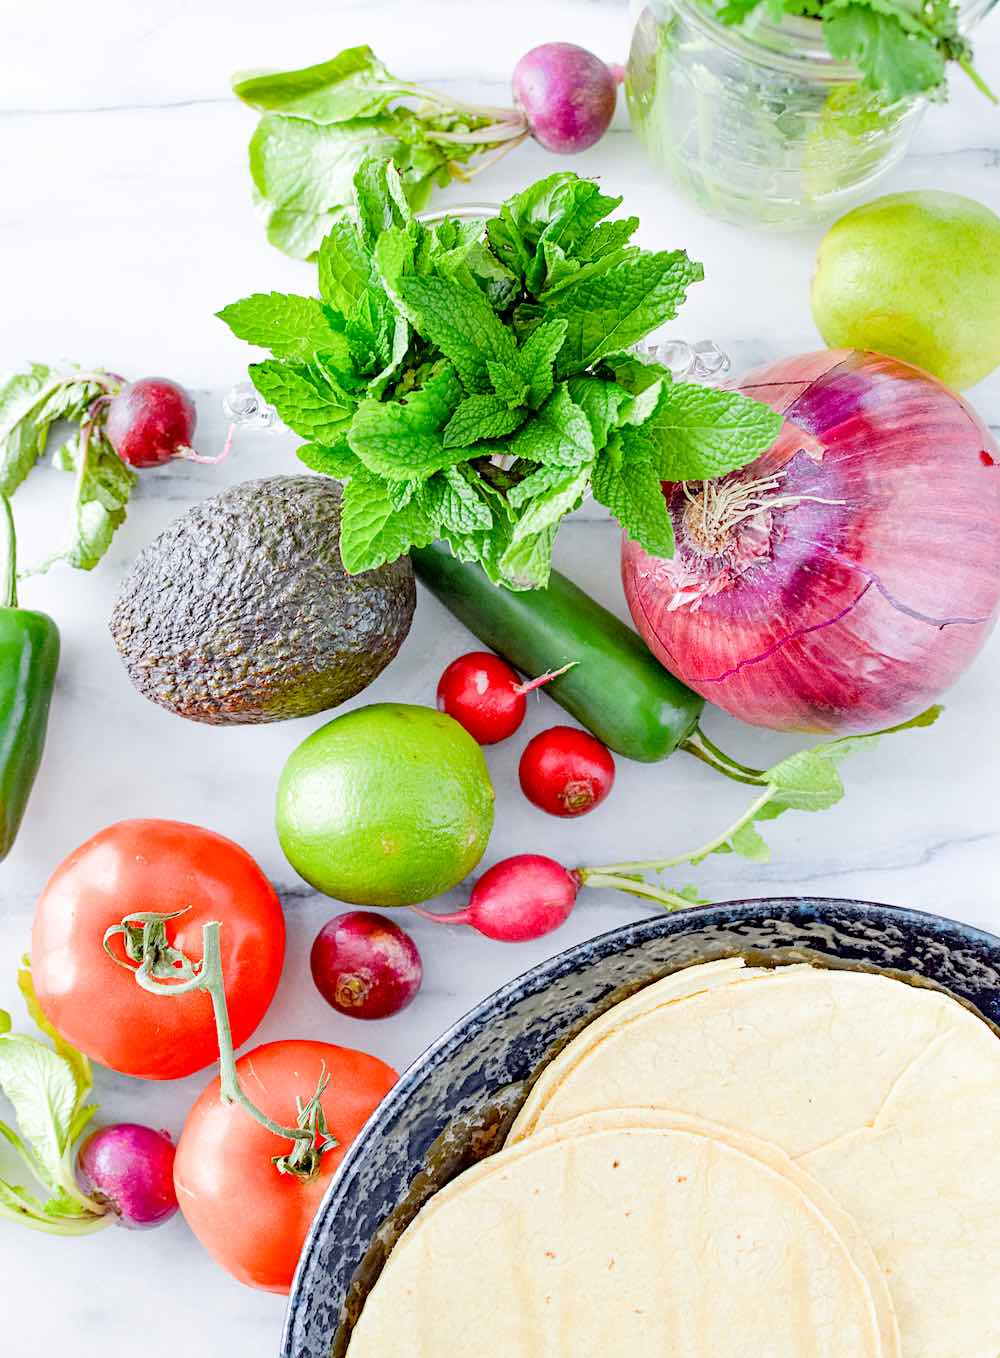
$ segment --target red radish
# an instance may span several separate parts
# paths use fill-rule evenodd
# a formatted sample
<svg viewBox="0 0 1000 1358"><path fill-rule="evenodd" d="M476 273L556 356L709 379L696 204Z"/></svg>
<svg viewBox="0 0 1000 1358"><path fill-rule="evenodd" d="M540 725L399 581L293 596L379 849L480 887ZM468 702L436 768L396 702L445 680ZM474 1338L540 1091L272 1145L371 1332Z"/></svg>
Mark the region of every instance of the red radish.
<svg viewBox="0 0 1000 1358"><path fill-rule="evenodd" d="M663 486L678 541L673 559L653 558L634 542L624 541L621 565L625 592L636 626L657 658L689 687L743 721L777 729L856 733L896 724L924 710L961 675L988 637L1000 613L1000 473L996 440L968 403L924 372L884 355L841 350L796 356L748 374L740 388L784 414L785 425L773 447L753 464L711 482Z"/></svg>
<svg viewBox="0 0 1000 1358"><path fill-rule="evenodd" d="M519 766L521 788L532 803L550 814L561 817L573 817L585 814L601 803L611 791L615 774L615 765L612 755L605 745L587 732L569 726L555 726L534 736L523 751Z"/></svg>
<svg viewBox="0 0 1000 1358"><path fill-rule="evenodd" d="M512 84L515 103L522 113L533 138L546 149L561 154L574 154L595 144L606 132L614 114L617 92L617 73L592 53L574 44L554 41L532 49L519 60L514 70Z"/></svg>
<svg viewBox="0 0 1000 1358"><path fill-rule="evenodd" d="M494 744L511 736L521 726L526 710L526 695L567 671L570 665L523 684L516 671L492 652L474 651L459 657L445 669L438 684L437 707L457 721L482 745Z"/></svg>
<svg viewBox="0 0 1000 1358"><path fill-rule="evenodd" d="M572 912L580 886L580 878L549 857L523 853L501 861L488 870L476 883L464 910L443 917L416 907L416 913L434 922L469 925L488 938L505 942L521 942L538 938L560 927Z"/></svg>
<svg viewBox="0 0 1000 1358"><path fill-rule="evenodd" d="M350 911L330 919L318 933L312 947L310 961L313 978L320 993L334 1009L347 1016L362 1019L381 1019L399 1012L414 999L422 982L422 961L415 943L397 924L374 912Z"/></svg>
<svg viewBox="0 0 1000 1358"><path fill-rule="evenodd" d="M136 1229L144 1229L164 1223L179 1209L173 1179L175 1148L168 1134L135 1123L121 1123L99 1129L90 1135L81 1146L77 1161L77 1178L87 1194L116 1214L123 1226Z"/></svg>
<svg viewBox="0 0 1000 1358"><path fill-rule="evenodd" d="M189 453L197 418L195 407L185 389L168 379L152 377L128 383L112 398L108 411L106 428L109 440L123 462L137 468L153 467Z"/></svg>

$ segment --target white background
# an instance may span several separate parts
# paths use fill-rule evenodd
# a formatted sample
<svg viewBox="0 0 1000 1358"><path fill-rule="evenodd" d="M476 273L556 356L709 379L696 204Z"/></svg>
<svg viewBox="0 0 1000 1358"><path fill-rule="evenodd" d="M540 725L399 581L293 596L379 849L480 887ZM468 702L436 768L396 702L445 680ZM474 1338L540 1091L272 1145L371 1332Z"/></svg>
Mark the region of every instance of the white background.
<svg viewBox="0 0 1000 1358"><path fill-rule="evenodd" d="M248 354L212 313L250 291L312 289L310 270L269 248L251 209L245 154L255 118L228 95L228 76L237 67L304 65L366 40L397 73L500 104L516 57L541 40L574 39L614 61L626 53L627 13L621 0L273 0L70 3L2 0L0 25L0 371L37 359L102 363L132 376L165 373L197 392L204 450L221 439L220 394L241 376ZM316 928L338 908L301 885L279 852L272 821L274 780L289 750L323 718L253 729L216 729L181 722L133 693L106 631L118 579L136 551L189 503L229 481L297 467L288 436L247 436L225 470L178 465L143 477L127 522L104 563L89 577L61 569L24 587L22 602L57 616L65 645L44 766L17 847L0 869L0 1002L16 1010L13 971L28 942L33 903L49 872L66 853L104 824L133 815L187 818L233 836L255 855L283 893L290 943L282 990L257 1037L312 1036L366 1047L399 1067L496 985L559 949L643 913L635 900L588 892L560 935L508 949L468 933L412 925L426 961L425 989L404 1015L373 1027L336 1017L314 992L305 960ZM948 713L935 730L891 741L845 766L849 797L821 819L791 815L769 830L775 859L766 867L720 858L689 874L713 900L772 894L828 894L914 905L1000 928L997 876L1000 643L996 639L948 699ZM206 1258L180 1219L153 1235L112 1232L68 1243L0 1225L4 1358L46 1354L269 1358L277 1350L284 1300L240 1288ZM673 333L692 340L710 335L733 354L737 367L818 346L807 297L818 231L770 236L713 223L679 200L646 166L621 111L610 136L573 166L601 177L641 218L644 244L686 247L706 268ZM743 796L684 755L663 766L621 765L614 796L584 822L555 822L526 805L515 786L516 759L527 735L563 717L541 699L521 737L488 753L498 796L498 820L486 861L529 849L590 863L670 851L697 843L737 814ZM1000 210L1000 116L959 77L949 107L930 111L909 157L885 189L935 186L969 194ZM394 665L363 698L431 702L440 670L470 639L434 602L422 597L412 636ZM98 1093L108 1119L136 1118L177 1132L205 1076L162 1088L98 1072ZM565 526L557 551L561 566L620 612L614 529L586 518ZM58 473L40 468L16 499L25 556L58 532L69 486ZM795 742L713 716L710 733L752 763L770 763ZM529 145L481 180L475 196L501 197L556 163ZM1000 86L1000 18L979 35L979 66ZM986 418L1000 423L1000 375L971 393Z"/></svg>

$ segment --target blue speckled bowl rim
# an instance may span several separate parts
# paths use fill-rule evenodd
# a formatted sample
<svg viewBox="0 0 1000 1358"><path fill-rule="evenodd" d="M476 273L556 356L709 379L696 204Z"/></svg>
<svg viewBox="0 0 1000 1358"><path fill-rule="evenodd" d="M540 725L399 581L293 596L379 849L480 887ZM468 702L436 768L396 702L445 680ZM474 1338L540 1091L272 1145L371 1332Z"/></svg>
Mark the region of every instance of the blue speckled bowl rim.
<svg viewBox="0 0 1000 1358"><path fill-rule="evenodd" d="M332 1227L339 1185L350 1173L355 1162L367 1153L368 1144L408 1099L414 1087L464 1043L471 1028L479 1029L505 1010L513 1000L538 991L575 971L585 960L588 964L652 939L760 917L787 918L806 911L821 919L825 907L834 907L873 922L883 917L887 923L909 924L924 933L976 944L1000 959L1000 938L982 929L945 916L892 904L831 897L763 897L736 900L636 921L584 940L525 971L493 992L453 1023L401 1073L400 1078L359 1133L330 1183L308 1233L293 1280L286 1314L279 1358L294 1358L293 1333L299 1304L309 1293L318 1245Z"/></svg>

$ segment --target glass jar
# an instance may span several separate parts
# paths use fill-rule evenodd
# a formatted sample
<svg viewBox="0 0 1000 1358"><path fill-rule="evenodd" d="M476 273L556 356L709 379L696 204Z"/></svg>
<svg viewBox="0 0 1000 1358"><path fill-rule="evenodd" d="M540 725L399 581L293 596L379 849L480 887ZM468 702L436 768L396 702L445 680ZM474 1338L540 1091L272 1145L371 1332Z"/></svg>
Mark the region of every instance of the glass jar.
<svg viewBox="0 0 1000 1358"><path fill-rule="evenodd" d="M704 210L727 221L790 229L837 216L902 159L928 100L913 96L890 104L860 83L858 71L828 54L819 21L789 15L774 25L761 7L740 26L721 25L701 0L639 0L627 70L626 87L632 123L655 165L667 171L678 186ZM962 28L966 33L997 0L972 0L963 7Z"/></svg>

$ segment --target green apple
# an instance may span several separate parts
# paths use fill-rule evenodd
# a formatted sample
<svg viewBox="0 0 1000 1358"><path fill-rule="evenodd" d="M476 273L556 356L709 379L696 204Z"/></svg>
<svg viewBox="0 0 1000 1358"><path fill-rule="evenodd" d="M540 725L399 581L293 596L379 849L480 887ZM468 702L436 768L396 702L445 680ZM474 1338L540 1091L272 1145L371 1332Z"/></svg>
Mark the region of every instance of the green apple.
<svg viewBox="0 0 1000 1358"><path fill-rule="evenodd" d="M988 375L1000 362L1000 217L983 205L962 195L930 190L888 195L855 209L836 222L820 244L812 289L812 308L816 324L827 346L877 350L921 367L954 388L966 388Z"/></svg>

